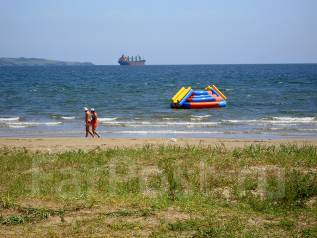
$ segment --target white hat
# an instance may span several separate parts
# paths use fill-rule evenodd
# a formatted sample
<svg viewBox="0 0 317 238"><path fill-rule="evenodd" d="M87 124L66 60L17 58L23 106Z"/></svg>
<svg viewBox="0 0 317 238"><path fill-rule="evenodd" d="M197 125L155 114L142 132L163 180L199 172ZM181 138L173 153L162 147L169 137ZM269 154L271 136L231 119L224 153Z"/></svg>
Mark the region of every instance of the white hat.
<svg viewBox="0 0 317 238"><path fill-rule="evenodd" d="M89 109L92 111L95 111L95 109L93 108Z"/></svg>
<svg viewBox="0 0 317 238"><path fill-rule="evenodd" d="M88 108L86 107L84 107L84 111L88 111Z"/></svg>

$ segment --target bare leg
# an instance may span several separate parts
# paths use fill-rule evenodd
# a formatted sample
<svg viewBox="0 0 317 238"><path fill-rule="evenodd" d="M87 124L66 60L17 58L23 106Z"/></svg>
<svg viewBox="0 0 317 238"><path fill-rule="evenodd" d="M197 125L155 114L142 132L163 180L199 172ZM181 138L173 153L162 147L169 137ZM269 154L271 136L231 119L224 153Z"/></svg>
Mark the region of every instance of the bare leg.
<svg viewBox="0 0 317 238"><path fill-rule="evenodd" d="M95 131L97 130L93 129L93 133L95 136L96 134L99 139L100 137L100 135Z"/></svg>
<svg viewBox="0 0 317 238"><path fill-rule="evenodd" d="M93 138L94 136L94 135L90 130L89 133Z"/></svg>
<svg viewBox="0 0 317 238"><path fill-rule="evenodd" d="M87 138L89 134L93 137L94 137L94 135L90 130L89 125L86 125L86 138Z"/></svg>

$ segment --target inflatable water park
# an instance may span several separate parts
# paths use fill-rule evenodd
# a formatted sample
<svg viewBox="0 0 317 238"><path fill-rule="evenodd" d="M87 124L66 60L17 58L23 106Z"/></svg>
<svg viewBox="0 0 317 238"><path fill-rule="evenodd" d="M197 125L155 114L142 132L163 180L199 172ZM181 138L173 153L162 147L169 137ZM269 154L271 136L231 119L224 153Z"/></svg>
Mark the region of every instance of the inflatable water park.
<svg viewBox="0 0 317 238"><path fill-rule="evenodd" d="M227 101L226 103L227 97L214 85L210 86L209 84L205 89L206 90L194 90L190 87L186 87L188 88L183 87L172 97L171 102L171 106L172 108L183 109L191 109L214 108L218 108L225 107L227 103Z"/></svg>

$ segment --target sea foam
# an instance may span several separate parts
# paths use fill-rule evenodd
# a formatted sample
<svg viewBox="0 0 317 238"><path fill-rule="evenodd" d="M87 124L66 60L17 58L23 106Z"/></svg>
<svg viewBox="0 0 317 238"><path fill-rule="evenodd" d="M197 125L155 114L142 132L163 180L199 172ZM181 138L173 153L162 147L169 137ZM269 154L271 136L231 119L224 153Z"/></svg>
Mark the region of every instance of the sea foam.
<svg viewBox="0 0 317 238"><path fill-rule="evenodd" d="M113 121L117 120L117 117L112 117L114 118L99 118L97 119L101 122Z"/></svg>
<svg viewBox="0 0 317 238"><path fill-rule="evenodd" d="M294 123L292 122L306 123L313 122L317 122L315 119L315 117L272 117L273 120L270 121L276 121L289 122Z"/></svg>
<svg viewBox="0 0 317 238"><path fill-rule="evenodd" d="M61 116L61 119L67 120L71 120L75 119L75 116Z"/></svg>
<svg viewBox="0 0 317 238"><path fill-rule="evenodd" d="M135 131L131 130L128 130L124 131L114 131L111 133L116 134L223 134L223 132L219 131L187 131L169 130L139 130Z"/></svg>
<svg viewBox="0 0 317 238"><path fill-rule="evenodd" d="M0 121L6 122L7 121L16 121L20 120L20 117L10 117L6 118L0 118Z"/></svg>
<svg viewBox="0 0 317 238"><path fill-rule="evenodd" d="M10 127L20 128L25 127L39 126L41 125L50 126L54 126L62 124L62 122L10 122L6 124Z"/></svg>
<svg viewBox="0 0 317 238"><path fill-rule="evenodd" d="M269 118L254 119L248 120L222 120L223 123L234 124L269 124L288 125L307 124L316 124L317 122L314 117L273 117Z"/></svg>

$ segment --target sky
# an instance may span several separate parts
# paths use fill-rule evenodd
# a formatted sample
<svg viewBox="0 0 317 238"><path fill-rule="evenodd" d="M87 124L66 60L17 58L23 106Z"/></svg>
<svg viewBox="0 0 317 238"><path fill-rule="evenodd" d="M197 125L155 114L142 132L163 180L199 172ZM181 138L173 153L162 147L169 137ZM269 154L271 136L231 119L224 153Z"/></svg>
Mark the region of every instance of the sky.
<svg viewBox="0 0 317 238"><path fill-rule="evenodd" d="M235 64L270 63L317 63L317 0L118 0L0 0L0 57L32 57L71 61L88 61L97 64L115 65L121 54L145 56L148 64Z"/></svg>

